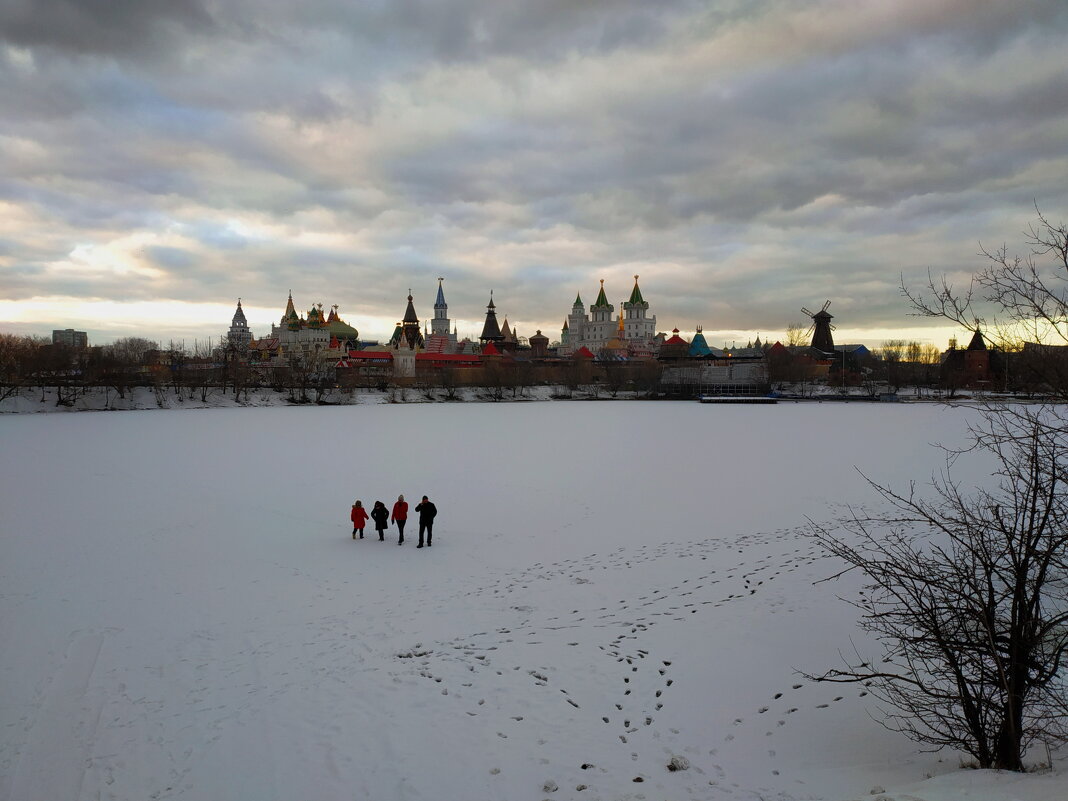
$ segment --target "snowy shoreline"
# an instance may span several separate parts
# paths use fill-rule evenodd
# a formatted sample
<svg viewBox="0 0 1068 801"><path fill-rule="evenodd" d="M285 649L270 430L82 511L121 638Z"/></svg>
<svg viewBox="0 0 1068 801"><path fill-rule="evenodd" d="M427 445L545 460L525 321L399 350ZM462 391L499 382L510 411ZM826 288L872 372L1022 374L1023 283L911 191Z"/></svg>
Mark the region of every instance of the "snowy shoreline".
<svg viewBox="0 0 1068 801"><path fill-rule="evenodd" d="M560 399L561 387L527 387L513 399L510 393L499 399L488 398L486 390L468 389L457 390L455 399L446 399L442 393L436 393L433 399L427 398L422 390L411 388L391 390L331 390L322 401L293 402L287 390L255 389L243 394L240 401L235 400L232 391L211 388L203 399L199 390L178 395L169 388L159 392L150 387L136 387L129 389L122 398L112 389L94 387L78 397L71 405L57 404L57 394L54 388L24 390L17 395L0 401L0 414L19 414L106 411L183 410L221 408L348 406L394 404L488 402L512 403L527 401ZM575 392L573 399L593 399L612 400L608 397L598 398Z"/></svg>
<svg viewBox="0 0 1068 801"><path fill-rule="evenodd" d="M494 397L491 390L483 388L464 388L455 390L454 397L447 397L443 391L433 390L431 398L420 388L406 388L345 390L333 389L320 401L294 402L288 391L263 388L247 391L238 402L231 391L211 388L202 399L201 390L184 391L179 395L169 388L159 391L151 387L133 387L122 398L111 388L91 387L68 405L58 403L55 388L26 388L11 397L0 400L0 415L52 413L281 407L309 408L314 407L411 404L518 403L542 401L630 401L697 400L653 398L622 391L614 397L606 391L586 388L573 390L560 386L531 386L520 389L514 396L509 389L500 397ZM878 406L878 399L863 395L843 396L837 390L805 397L785 396L779 399L780 403L852 403ZM901 400L910 403L968 404L969 397L950 399L927 396L902 395Z"/></svg>

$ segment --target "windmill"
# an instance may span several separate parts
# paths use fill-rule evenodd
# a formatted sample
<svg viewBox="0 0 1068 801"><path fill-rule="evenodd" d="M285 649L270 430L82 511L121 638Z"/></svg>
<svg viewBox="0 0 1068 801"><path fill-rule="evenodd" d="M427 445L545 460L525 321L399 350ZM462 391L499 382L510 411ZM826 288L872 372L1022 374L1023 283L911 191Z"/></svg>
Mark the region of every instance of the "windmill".
<svg viewBox="0 0 1068 801"><path fill-rule="evenodd" d="M802 312L811 318L813 322L809 330L812 334L811 347L827 353L834 353L834 346L832 332L836 327L829 322L834 318L826 311L832 301L827 300L819 312L814 313L802 306Z"/></svg>

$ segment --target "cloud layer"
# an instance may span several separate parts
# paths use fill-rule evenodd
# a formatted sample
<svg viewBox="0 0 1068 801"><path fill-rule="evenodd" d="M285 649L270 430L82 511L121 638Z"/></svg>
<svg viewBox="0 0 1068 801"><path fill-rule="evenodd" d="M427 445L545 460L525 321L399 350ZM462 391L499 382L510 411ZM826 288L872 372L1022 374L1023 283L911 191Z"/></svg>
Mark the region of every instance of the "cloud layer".
<svg viewBox="0 0 1068 801"><path fill-rule="evenodd" d="M393 0L389 2L202 0L15 0L0 9L0 315L16 328L90 327L96 340L129 333L115 308L153 308L152 337L221 332L230 314L208 324L189 309L228 308L241 296L257 334L281 314L289 289L303 309L321 300L369 335L385 335L412 288L420 314L429 316L439 274L462 333L476 334L490 289L500 310L525 334L557 331L577 291L591 300L602 277L613 302L624 300L637 273L662 329L704 327L714 337L778 332L829 297L841 327L857 333L911 326L897 284L922 280L928 267L962 277L980 266L977 241L1018 243L1037 203L1055 220L1068 216L1068 10L1061 1L1004 3L997 0L872 0L868 2L501 2Z"/></svg>

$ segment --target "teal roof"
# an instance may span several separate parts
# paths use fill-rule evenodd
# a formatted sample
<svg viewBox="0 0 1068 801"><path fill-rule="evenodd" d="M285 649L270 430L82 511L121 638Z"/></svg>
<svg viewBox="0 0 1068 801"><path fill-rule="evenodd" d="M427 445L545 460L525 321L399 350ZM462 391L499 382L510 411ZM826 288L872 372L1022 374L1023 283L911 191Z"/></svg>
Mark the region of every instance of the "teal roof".
<svg viewBox="0 0 1068 801"><path fill-rule="evenodd" d="M707 356L712 352L705 339L702 332L698 330L691 342L688 353L689 356Z"/></svg>

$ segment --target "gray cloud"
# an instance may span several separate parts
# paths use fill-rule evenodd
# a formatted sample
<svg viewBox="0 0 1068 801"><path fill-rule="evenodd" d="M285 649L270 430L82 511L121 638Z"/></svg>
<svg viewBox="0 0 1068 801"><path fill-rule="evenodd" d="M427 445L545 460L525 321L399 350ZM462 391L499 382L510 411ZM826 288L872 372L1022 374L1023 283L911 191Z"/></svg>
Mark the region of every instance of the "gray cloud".
<svg viewBox="0 0 1068 801"><path fill-rule="evenodd" d="M81 54L139 55L148 56L172 46L174 40L183 36L210 31L213 26L212 17L200 0L10 0L0 12L0 28L6 41L19 46L40 47Z"/></svg>
<svg viewBox="0 0 1068 801"><path fill-rule="evenodd" d="M1068 209L1068 72L1066 7L1060 2L975 2L875 4L553 2L540 4L475 2L309 3L87 2L8 3L0 13L0 115L0 201L10 213L0 227L0 289L10 301L43 296L230 302L281 308L291 287L304 307L321 300L367 316L399 316L410 286L422 315L430 316L436 276L443 274L454 317L480 320L490 288L513 320L557 328L577 290L590 302L602 277L613 301L623 300L637 272L662 326L778 331L798 317L798 306L833 298L839 322L875 327L911 325L897 291L899 275L923 276L928 266L962 273L977 267L976 241L1018 241L1036 200L1055 217Z"/></svg>

